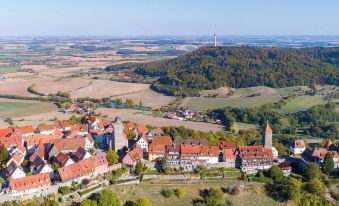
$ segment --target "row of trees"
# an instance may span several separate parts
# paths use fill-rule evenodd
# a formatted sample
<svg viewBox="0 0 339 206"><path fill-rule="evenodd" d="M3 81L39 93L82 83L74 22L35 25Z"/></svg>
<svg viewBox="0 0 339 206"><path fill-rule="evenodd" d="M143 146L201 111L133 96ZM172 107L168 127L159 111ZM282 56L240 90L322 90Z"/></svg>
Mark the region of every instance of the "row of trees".
<svg viewBox="0 0 339 206"><path fill-rule="evenodd" d="M272 126L275 133L295 134L297 128L299 127L303 128L308 135L330 138L335 138L339 136L339 131L335 123L336 119L339 115L335 111L336 103L326 103L328 104L315 106L305 111L301 111L293 114L283 114L273 111L271 105L266 105L256 108L235 108L229 107L207 111L207 114L209 118L221 120L222 124L230 131L234 130L234 124L236 121L246 123L263 125L268 120Z"/></svg>

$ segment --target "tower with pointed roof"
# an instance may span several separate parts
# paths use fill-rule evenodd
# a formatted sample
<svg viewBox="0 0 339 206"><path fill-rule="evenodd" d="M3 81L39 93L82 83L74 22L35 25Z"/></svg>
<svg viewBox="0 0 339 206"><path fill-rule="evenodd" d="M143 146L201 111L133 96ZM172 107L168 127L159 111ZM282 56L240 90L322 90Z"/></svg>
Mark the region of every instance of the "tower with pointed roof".
<svg viewBox="0 0 339 206"><path fill-rule="evenodd" d="M112 133L110 143L111 141L110 147L117 152L122 151L124 147L127 147L128 149L128 140L126 135L124 132L124 126L122 121L120 117L118 115L115 119L113 131Z"/></svg>
<svg viewBox="0 0 339 206"><path fill-rule="evenodd" d="M263 128L262 141L264 147L268 149L272 149L272 130L267 121Z"/></svg>

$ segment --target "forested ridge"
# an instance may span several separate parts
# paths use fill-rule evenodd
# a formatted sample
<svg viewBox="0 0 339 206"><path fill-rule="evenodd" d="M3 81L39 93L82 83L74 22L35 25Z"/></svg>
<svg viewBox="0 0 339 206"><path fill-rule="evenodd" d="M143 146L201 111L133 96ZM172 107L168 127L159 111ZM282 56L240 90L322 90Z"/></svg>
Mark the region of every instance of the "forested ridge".
<svg viewBox="0 0 339 206"><path fill-rule="evenodd" d="M247 46L241 47L226 47L204 47L185 55L180 56L172 59L159 61L137 65L135 71L137 74L146 76L159 77L157 81L152 84L152 88L157 91L170 95L179 96L196 96L200 90L207 89L213 89L225 86L237 88L257 86L267 86L275 88L282 87L316 84L324 84L339 85L339 48L328 48L324 47L304 48L299 49L291 48L283 48L251 47Z"/></svg>

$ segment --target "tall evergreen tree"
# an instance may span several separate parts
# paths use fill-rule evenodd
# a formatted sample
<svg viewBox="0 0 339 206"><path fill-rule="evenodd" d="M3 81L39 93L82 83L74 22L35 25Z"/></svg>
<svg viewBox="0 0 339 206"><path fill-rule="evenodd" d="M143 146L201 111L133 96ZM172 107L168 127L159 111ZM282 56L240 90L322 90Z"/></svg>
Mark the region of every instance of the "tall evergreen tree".
<svg viewBox="0 0 339 206"><path fill-rule="evenodd" d="M333 173L334 171L334 165L333 156L332 152L327 152L324 158L322 170L325 174L329 175Z"/></svg>

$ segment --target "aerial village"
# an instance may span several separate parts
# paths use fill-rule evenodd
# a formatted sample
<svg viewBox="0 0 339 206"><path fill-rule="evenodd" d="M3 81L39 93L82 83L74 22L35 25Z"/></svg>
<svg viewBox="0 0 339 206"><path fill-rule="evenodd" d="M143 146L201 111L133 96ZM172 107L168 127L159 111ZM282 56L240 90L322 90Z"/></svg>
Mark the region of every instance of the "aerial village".
<svg viewBox="0 0 339 206"><path fill-rule="evenodd" d="M236 142L228 141L220 141L218 145L209 145L208 140L201 140L189 139L173 141L171 137L166 135L161 128L148 129L145 125L137 125L132 122L125 122L118 116L112 121L102 118L90 116L85 116L79 125L72 125L65 121L59 121L53 124L41 125L36 128L30 125L0 130L0 144L8 150L8 156L2 166L1 175L4 181L1 187L1 201L11 200L17 198L26 199L34 197L42 197L57 191L60 187L86 181L98 181L108 173L117 168L122 167L128 168L129 174L132 175L139 161L151 170L156 170L161 166L161 162L165 160L171 171L178 173L191 172L200 167L214 168L237 167L245 174L253 174L268 169L273 165L278 165L287 177L291 172L290 159L291 155L302 168L311 162L321 165L326 153L332 152L335 165L335 169L339 169L339 147L328 140L324 148L316 147L310 150L304 140L296 140L290 145L290 157L283 157L279 156L277 149L272 146L272 130L268 122L261 128L263 145L247 146L238 146ZM118 156L118 163L111 165L107 159L108 151L115 151ZM127 133L134 133L134 139L128 138Z"/></svg>

